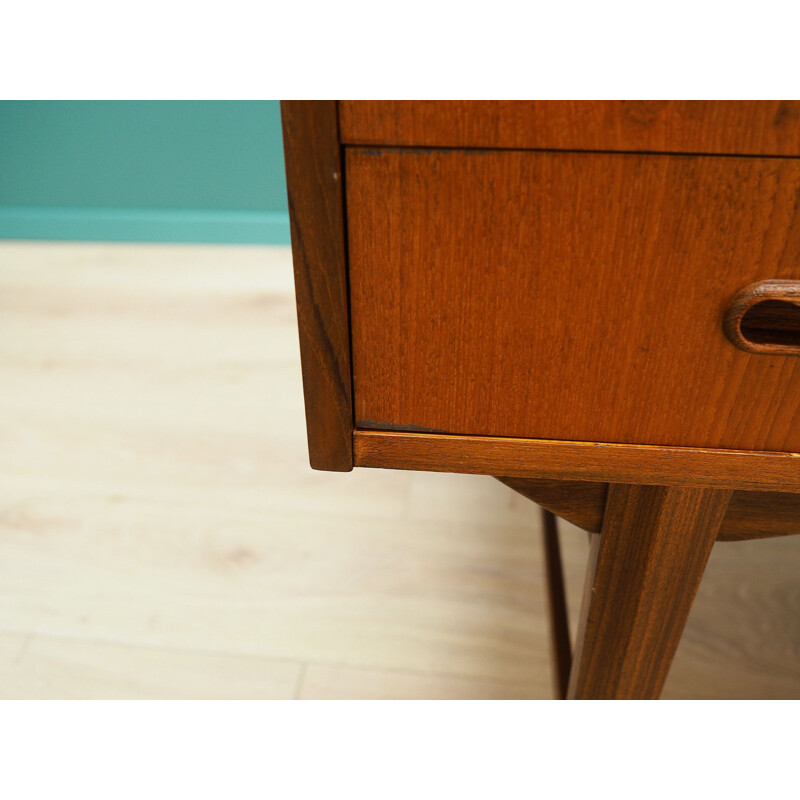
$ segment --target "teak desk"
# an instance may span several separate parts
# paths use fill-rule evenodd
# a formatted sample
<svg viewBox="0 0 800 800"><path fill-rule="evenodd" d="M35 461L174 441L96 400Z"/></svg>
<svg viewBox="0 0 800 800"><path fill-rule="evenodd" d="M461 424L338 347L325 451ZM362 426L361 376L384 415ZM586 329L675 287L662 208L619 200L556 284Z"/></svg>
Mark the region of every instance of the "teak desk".
<svg viewBox="0 0 800 800"><path fill-rule="evenodd" d="M546 548L559 693L570 698L658 698L714 541L800 533L800 131L800 101L424 101L290 101L282 109L310 461L315 469L349 471L354 466L473 473L495 476L545 508L594 534L574 655L566 631L555 519L545 513Z"/></svg>

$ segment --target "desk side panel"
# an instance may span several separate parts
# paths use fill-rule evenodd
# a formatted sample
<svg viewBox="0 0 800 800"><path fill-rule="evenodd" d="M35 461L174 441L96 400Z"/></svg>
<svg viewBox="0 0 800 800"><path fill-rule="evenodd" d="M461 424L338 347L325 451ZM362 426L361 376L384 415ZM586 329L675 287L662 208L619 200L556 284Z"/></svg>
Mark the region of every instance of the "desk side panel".
<svg viewBox="0 0 800 800"><path fill-rule="evenodd" d="M352 445L353 423L346 262L345 255L342 177L335 101L282 101L281 106L303 380L310 463L315 470L348 471L353 468Z"/></svg>

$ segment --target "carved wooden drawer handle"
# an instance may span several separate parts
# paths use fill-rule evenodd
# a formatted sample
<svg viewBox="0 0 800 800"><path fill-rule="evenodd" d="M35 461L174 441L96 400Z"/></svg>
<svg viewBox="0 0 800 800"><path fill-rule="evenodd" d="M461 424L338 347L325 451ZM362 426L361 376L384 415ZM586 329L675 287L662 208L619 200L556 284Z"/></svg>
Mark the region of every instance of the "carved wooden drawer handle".
<svg viewBox="0 0 800 800"><path fill-rule="evenodd" d="M800 281L784 280L766 280L751 284L743 289L732 298L726 310L724 318L724 330L728 338L734 345L747 352L777 355L800 355Z"/></svg>

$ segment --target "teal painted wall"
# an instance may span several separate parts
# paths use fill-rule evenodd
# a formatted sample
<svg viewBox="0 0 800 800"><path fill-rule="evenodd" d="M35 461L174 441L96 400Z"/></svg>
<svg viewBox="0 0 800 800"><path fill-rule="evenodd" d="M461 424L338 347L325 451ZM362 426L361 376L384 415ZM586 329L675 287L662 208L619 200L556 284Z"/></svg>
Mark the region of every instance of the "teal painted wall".
<svg viewBox="0 0 800 800"><path fill-rule="evenodd" d="M289 231L279 107L278 101L1 101L0 106L0 238L253 243L289 243Z"/></svg>

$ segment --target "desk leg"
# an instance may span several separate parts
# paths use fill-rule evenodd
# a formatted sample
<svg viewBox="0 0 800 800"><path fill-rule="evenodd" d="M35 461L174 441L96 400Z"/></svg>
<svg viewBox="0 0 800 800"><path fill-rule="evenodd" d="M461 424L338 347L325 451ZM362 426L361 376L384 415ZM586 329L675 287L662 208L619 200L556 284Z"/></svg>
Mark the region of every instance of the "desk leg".
<svg viewBox="0 0 800 800"><path fill-rule="evenodd" d="M732 492L727 490L612 484L609 488L601 535L594 534L568 693L570 699L654 699L659 696Z"/></svg>
<svg viewBox="0 0 800 800"><path fill-rule="evenodd" d="M542 507L541 512L548 601L551 648L555 694L558 699L566 699L571 667L571 648L565 588L556 516Z"/></svg>

